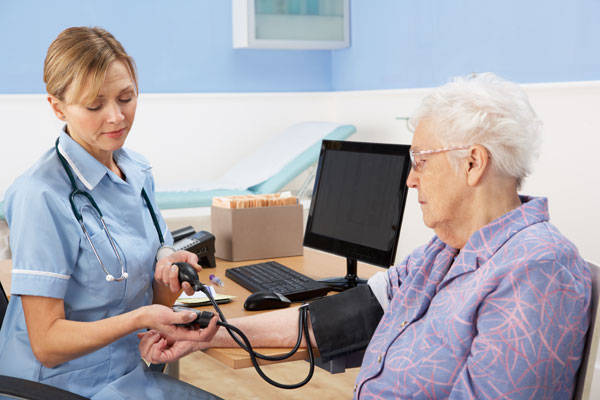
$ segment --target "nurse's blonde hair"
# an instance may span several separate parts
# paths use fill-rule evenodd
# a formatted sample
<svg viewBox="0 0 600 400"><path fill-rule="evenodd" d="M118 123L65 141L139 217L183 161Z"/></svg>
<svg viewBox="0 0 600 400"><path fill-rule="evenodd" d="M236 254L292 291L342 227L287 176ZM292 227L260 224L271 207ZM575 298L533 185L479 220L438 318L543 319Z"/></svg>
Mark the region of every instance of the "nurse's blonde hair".
<svg viewBox="0 0 600 400"><path fill-rule="evenodd" d="M73 27L63 30L51 44L48 49L44 65L44 80L48 94L52 95L64 102L88 105L92 104L102 87L109 65L114 61L122 61L127 68L135 85L136 93L138 92L138 85L134 60L126 52L120 42L115 39L113 35L101 28L95 27ZM65 94L72 85L73 89L71 98L66 99Z"/></svg>

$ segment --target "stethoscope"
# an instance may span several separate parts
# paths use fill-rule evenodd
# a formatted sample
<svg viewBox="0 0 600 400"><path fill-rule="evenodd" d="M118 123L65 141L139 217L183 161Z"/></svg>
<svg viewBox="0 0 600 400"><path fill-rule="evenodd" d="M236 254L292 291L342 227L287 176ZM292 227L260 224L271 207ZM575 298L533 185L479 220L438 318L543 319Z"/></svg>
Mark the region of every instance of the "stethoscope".
<svg viewBox="0 0 600 400"><path fill-rule="evenodd" d="M103 215L93 197L87 192L79 189L72 172L66 160L59 150L59 138L56 139L55 146L59 159L69 178L72 190L69 196L69 201L73 212L82 229L85 236L106 276L106 280L110 282L114 281L119 282L127 279L128 275L126 271L122 260L117 250L116 245L103 218ZM101 259L90 237L84 224L82 215L75 205L75 197L79 195L84 196L90 203L93 208L97 213L103 229L120 264L121 268L121 276L116 278L108 271ZM172 247L164 245L164 239L155 213L149 198L144 188L142 188L142 195L147 205L156 230L159 238L160 246L157 252L156 259L159 259L175 251Z"/></svg>

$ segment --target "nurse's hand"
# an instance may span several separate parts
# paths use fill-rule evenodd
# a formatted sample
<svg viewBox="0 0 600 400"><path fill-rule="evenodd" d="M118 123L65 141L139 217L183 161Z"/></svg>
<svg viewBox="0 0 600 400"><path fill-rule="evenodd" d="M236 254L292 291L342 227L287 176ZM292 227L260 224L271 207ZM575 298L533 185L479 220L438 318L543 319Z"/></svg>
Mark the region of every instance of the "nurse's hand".
<svg viewBox="0 0 600 400"><path fill-rule="evenodd" d="M153 329L168 336L174 340L178 340L201 341L199 342L210 341L214 336L218 329L217 323L218 317L214 316L207 327L202 329L197 329L196 327L180 326L176 324L186 324L194 320L198 316L193 312L174 312L171 308L156 304L143 307L137 310L140 322L139 326L144 328Z"/></svg>
<svg viewBox="0 0 600 400"><path fill-rule="evenodd" d="M138 336L140 338L139 349L142 357L149 363L167 363L175 361L195 351L204 349L209 347L208 343L192 341L176 341L166 335L160 333L154 330L143 333L139 333Z"/></svg>
<svg viewBox="0 0 600 400"><path fill-rule="evenodd" d="M190 295L194 294L194 290L188 282L183 282L183 285L180 284L178 277L178 267L173 263L180 262L185 262L191 265L199 272L203 269L198 263L198 256L188 251L176 251L168 256L164 257L157 261L154 276L156 289L163 288L167 289L172 293L178 293L183 289L186 294Z"/></svg>

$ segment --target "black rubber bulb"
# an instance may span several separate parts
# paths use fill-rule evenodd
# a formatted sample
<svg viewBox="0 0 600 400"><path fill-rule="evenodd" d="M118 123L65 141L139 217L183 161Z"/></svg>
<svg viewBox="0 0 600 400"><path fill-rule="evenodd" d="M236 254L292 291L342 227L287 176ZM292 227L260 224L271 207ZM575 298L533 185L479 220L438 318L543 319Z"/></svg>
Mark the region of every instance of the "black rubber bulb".
<svg viewBox="0 0 600 400"><path fill-rule="evenodd" d="M189 283L195 291L200 291L203 286L199 280L198 274L196 270L189 264L185 262L177 262L173 264L178 266L178 278L181 284L185 281Z"/></svg>

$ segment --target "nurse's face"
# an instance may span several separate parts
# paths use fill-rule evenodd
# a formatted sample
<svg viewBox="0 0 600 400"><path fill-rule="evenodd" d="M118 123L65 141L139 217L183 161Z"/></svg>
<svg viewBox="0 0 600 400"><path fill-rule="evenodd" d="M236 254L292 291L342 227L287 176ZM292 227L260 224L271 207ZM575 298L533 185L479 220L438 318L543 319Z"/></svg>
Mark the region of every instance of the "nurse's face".
<svg viewBox="0 0 600 400"><path fill-rule="evenodd" d="M108 68L104 82L97 97L90 106L71 103L72 88L68 88L66 95L67 102L49 98L55 112L59 118L65 120L67 125L67 131L71 137L104 165L112 159L112 152L122 147L133 124L137 103L137 98L134 82L125 64L120 61L114 61ZM81 97L85 99L85 89ZM57 103L55 107L53 100Z"/></svg>

